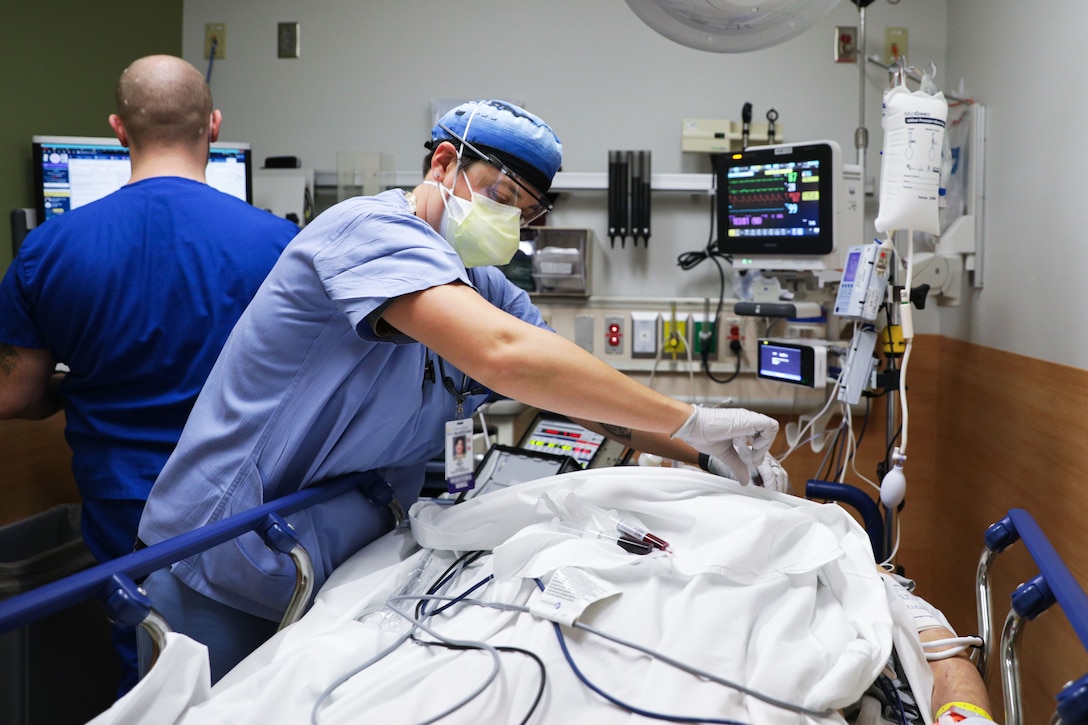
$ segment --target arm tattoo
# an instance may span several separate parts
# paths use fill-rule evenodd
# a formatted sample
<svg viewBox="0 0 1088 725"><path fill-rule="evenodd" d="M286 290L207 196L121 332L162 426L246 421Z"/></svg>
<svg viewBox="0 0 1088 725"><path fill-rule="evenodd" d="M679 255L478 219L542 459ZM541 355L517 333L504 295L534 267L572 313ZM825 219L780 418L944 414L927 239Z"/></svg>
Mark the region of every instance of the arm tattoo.
<svg viewBox="0 0 1088 725"><path fill-rule="evenodd" d="M19 358L19 354L12 345L4 343L0 343L0 371L6 375L10 375L15 371Z"/></svg>
<svg viewBox="0 0 1088 725"><path fill-rule="evenodd" d="M629 428L602 423L598 424L608 433L611 438L620 442L630 443L631 439L631 429Z"/></svg>

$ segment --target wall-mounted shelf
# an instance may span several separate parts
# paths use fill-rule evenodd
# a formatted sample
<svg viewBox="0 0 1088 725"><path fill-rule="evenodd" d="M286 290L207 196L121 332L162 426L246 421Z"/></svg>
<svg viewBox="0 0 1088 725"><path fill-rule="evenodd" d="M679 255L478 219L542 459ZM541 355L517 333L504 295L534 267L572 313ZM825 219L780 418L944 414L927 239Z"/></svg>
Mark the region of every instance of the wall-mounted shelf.
<svg viewBox="0 0 1088 725"><path fill-rule="evenodd" d="M663 174L651 174L651 189L657 191L673 191L703 193L712 193L714 181L712 174L692 174L667 173ZM567 191L608 190L608 176L606 172L558 172L553 179L552 191Z"/></svg>
<svg viewBox="0 0 1088 725"><path fill-rule="evenodd" d="M651 189L657 191L669 191L712 194L714 185L713 174L696 174L664 173L651 175ZM560 192L601 190L606 191L608 187L608 176L606 172L558 172L553 179L552 191ZM421 182L419 171L393 171L385 173L384 178L388 186L412 188ZM319 171L315 174L317 187L336 187L337 177L335 172L323 172Z"/></svg>

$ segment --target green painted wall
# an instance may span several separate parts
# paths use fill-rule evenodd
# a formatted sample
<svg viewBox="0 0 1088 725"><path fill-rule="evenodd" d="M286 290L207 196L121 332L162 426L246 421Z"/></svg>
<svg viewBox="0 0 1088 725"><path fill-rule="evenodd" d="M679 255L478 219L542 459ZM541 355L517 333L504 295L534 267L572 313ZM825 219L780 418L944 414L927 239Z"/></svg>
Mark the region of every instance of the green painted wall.
<svg viewBox="0 0 1088 725"><path fill-rule="evenodd" d="M0 28L0 97L3 101L0 119L0 272L6 270L11 260L10 210L33 205L30 138L36 134L112 136L106 117L113 111L114 86L121 71L135 58L156 53L182 55L183 0L5 0L4 18Z"/></svg>

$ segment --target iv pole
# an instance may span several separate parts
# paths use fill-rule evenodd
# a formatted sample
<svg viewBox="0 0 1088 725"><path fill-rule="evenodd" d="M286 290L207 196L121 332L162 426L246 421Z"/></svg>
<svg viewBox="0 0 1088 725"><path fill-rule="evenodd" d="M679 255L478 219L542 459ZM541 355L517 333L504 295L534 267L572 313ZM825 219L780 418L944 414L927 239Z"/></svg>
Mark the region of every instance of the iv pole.
<svg viewBox="0 0 1088 725"><path fill-rule="evenodd" d="M858 95L859 99L858 114L858 125L854 134L857 164L860 168L863 190L867 184L867 155L869 136L865 118L866 108L866 69L868 64L866 38L866 8L876 0L852 0L858 9L859 15L858 44ZM886 450L891 450L895 439L895 424L897 412L896 402L894 396L885 396L886 406ZM895 530L898 525L896 509L885 512L884 540L883 544L885 556L890 556L894 548ZM895 282L895 268L893 264L889 281L893 290ZM883 462L885 468L891 469L886 456ZM896 319L890 319L888 324L895 324Z"/></svg>

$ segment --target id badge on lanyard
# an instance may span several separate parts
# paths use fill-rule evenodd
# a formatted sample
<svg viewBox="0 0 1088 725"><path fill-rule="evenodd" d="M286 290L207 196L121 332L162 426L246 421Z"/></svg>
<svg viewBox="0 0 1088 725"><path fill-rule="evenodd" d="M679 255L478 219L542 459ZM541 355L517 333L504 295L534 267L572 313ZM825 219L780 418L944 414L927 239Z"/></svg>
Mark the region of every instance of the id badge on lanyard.
<svg viewBox="0 0 1088 725"><path fill-rule="evenodd" d="M473 427L472 418L462 418L455 420L447 421L445 425L445 469L447 486L449 493L458 493L472 489L474 484Z"/></svg>
<svg viewBox="0 0 1088 725"><path fill-rule="evenodd" d="M445 388L457 400L456 418L445 423L445 475L448 492L453 493L460 493L474 488L473 422L471 417L464 418L464 403L468 395L476 395L486 392L486 388L472 385L466 375L463 379L460 388L455 387L451 378L446 375L442 358L438 357L439 367Z"/></svg>

